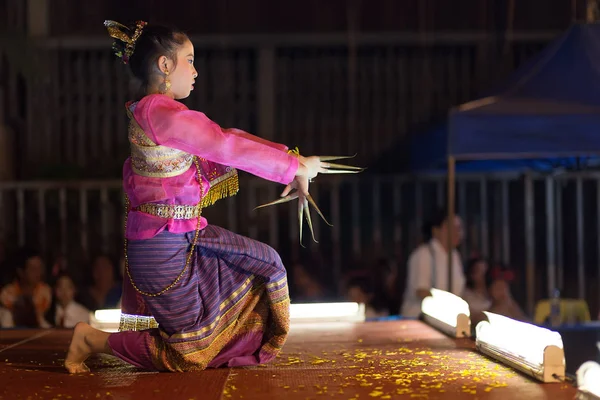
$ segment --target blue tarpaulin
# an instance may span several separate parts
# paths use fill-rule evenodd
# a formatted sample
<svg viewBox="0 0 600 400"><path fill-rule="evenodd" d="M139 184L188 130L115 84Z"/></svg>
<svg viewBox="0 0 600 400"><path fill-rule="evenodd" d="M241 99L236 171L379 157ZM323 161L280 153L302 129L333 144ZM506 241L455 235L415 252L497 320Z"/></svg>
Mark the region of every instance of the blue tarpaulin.
<svg viewBox="0 0 600 400"><path fill-rule="evenodd" d="M419 171L445 170L447 157L453 156L457 161L457 171L495 171L529 169L548 171L558 168L576 168L597 163L600 152L600 24L576 24L543 50L538 56L511 75L504 87L485 97L456 107L450 111L447 123L428 133L416 136L411 146L411 169Z"/></svg>

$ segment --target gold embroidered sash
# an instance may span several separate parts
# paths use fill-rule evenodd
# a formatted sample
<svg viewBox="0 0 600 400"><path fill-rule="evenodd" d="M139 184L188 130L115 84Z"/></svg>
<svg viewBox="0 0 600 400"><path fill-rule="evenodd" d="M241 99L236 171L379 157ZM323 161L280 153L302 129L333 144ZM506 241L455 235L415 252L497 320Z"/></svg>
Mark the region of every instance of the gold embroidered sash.
<svg viewBox="0 0 600 400"><path fill-rule="evenodd" d="M159 145L153 142L145 133L133 117L132 113L128 110L129 120L129 138L131 153L132 168L135 173L143 176L160 178L177 176L183 173L189 169L193 162L194 156L181 150Z"/></svg>

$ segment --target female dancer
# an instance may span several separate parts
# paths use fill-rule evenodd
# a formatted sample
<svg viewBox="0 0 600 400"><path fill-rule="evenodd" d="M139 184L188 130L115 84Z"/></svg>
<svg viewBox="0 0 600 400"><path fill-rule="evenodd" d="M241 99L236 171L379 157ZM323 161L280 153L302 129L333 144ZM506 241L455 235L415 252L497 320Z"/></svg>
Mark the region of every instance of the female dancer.
<svg viewBox="0 0 600 400"><path fill-rule="evenodd" d="M127 199L125 258L125 286L135 290L138 313L151 315L154 323L141 330L129 330L110 334L81 323L76 326L65 362L66 369L71 373L89 371L83 362L93 353L112 354L140 368L163 371L201 370L209 367L254 365L272 360L283 347L289 328L289 302L286 272L277 251L264 244L211 225L201 215L202 208L237 192L237 168L265 179L287 185L282 194L285 199L298 198L302 209L307 208L309 179L339 166L322 162L318 156L302 157L283 145L270 142L236 129L223 129L200 112L190 110L177 100L188 97L197 75L194 65L194 48L187 35L180 31L139 21L129 28L110 20L104 24L115 41L113 48L141 85L142 91L137 100L125 105L130 118L129 135L131 154L123 167L123 184Z"/></svg>

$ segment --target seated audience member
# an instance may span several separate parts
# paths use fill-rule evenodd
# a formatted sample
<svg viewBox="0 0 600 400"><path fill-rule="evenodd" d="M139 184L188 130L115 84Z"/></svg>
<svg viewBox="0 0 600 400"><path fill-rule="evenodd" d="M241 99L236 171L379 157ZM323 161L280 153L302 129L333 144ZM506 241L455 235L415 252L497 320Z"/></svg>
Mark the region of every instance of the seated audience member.
<svg viewBox="0 0 600 400"><path fill-rule="evenodd" d="M382 293L377 293L371 279L367 276L354 276L349 279L346 285L346 297L348 301L361 304L365 304L365 317L368 319L384 317L389 316L385 299Z"/></svg>
<svg viewBox="0 0 600 400"><path fill-rule="evenodd" d="M517 320L524 321L528 321L529 319L514 299L511 293L509 284L514 278L514 273L511 271L497 267L492 270L488 288L491 300L491 305L489 311L498 314Z"/></svg>
<svg viewBox="0 0 600 400"><path fill-rule="evenodd" d="M290 286L290 292L291 300L293 303L312 302L320 302L327 301L330 297L329 293L316 275L314 267L310 270L300 263L296 263L291 267Z"/></svg>
<svg viewBox="0 0 600 400"><path fill-rule="evenodd" d="M387 313L390 315L396 315L399 311L401 300L399 282L399 267L397 262L390 258L379 258L375 264L373 270L373 289L377 295L378 302L382 302L386 305Z"/></svg>
<svg viewBox="0 0 600 400"><path fill-rule="evenodd" d="M47 319L53 323L56 327L63 328L73 328L79 322L84 322L89 323L90 315L90 311L86 308L74 300L76 292L75 285L71 277L67 274L61 274L56 281L54 290L55 300L53 306L50 311Z"/></svg>
<svg viewBox="0 0 600 400"><path fill-rule="evenodd" d="M491 299L488 290L488 284L487 280L488 272L488 264L483 258L472 258L467 263L465 275L466 277L466 286L462 297L469 305L472 323L474 325L485 318L483 311L488 311L491 306Z"/></svg>
<svg viewBox="0 0 600 400"><path fill-rule="evenodd" d="M99 256L93 261L91 275L92 283L87 289L80 293L79 302L88 309L92 311L100 309L117 308L122 294L122 283L114 277L116 270L114 265L110 258L106 256Z"/></svg>
<svg viewBox="0 0 600 400"><path fill-rule="evenodd" d="M12 328L14 327L14 323L11 311L3 307L0 307L0 328Z"/></svg>
<svg viewBox="0 0 600 400"><path fill-rule="evenodd" d="M16 268L16 277L14 281L3 288L0 292L0 305L11 311L15 326L32 327L48 327L49 325L43 316L48 310L52 301L52 294L50 286L43 281L44 269L44 265L43 261L38 253L32 250L26 249L22 249L16 255L12 263Z"/></svg>

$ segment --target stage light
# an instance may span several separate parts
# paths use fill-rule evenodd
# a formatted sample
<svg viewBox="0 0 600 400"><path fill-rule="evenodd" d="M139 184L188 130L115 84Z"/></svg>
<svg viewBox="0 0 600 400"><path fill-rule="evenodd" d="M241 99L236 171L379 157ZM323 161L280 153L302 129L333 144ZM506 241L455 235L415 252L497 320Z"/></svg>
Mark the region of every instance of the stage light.
<svg viewBox="0 0 600 400"><path fill-rule="evenodd" d="M365 304L353 303L347 303L313 303L291 304L290 309L290 322L295 323L328 322L365 322ZM157 326L156 322L153 317L126 314L122 314L120 309L103 309L90 313L90 325L94 328L109 332L150 329Z"/></svg>
<svg viewBox="0 0 600 400"><path fill-rule="evenodd" d="M514 320L494 313L484 312L488 320L480 322L476 327L476 346L483 353L520 371L533 377L542 382L559 382L565 378L565 363L562 339L559 333L527 323Z"/></svg>
<svg viewBox="0 0 600 400"><path fill-rule="evenodd" d="M117 332L119 329L120 320L121 316L121 309L101 309L94 312L90 312L90 325L95 328L103 331L110 332Z"/></svg>
<svg viewBox="0 0 600 400"><path fill-rule="evenodd" d="M468 303L458 296L442 290L431 288L431 295L422 300L421 310L425 322L452 337L469 337L471 328L470 325L470 313Z"/></svg>
<svg viewBox="0 0 600 400"><path fill-rule="evenodd" d="M347 302L345 303L307 303L291 304L290 309L290 322L295 323L326 322L365 322L365 305L357 303Z"/></svg>
<svg viewBox="0 0 600 400"><path fill-rule="evenodd" d="M580 366L576 373L578 392L577 399L582 400L600 400L600 364L594 361L587 361Z"/></svg>

